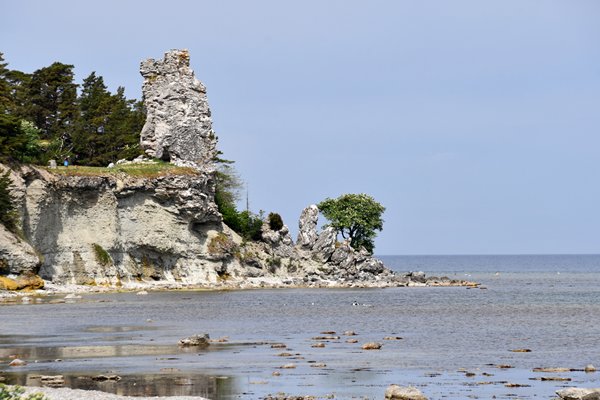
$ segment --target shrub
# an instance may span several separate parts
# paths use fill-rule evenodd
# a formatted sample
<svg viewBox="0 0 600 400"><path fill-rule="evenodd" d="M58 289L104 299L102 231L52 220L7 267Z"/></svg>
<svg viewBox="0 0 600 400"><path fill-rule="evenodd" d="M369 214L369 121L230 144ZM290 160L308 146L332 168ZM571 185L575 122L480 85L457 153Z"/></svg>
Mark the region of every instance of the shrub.
<svg viewBox="0 0 600 400"><path fill-rule="evenodd" d="M95 244L92 244L96 260L100 265L105 266L112 264L112 260L108 252L98 244L94 243Z"/></svg>
<svg viewBox="0 0 600 400"><path fill-rule="evenodd" d="M207 247L208 253L212 255L233 255L236 251L238 249L236 244L233 241L227 234L220 232L215 236L211 239Z"/></svg>
<svg viewBox="0 0 600 400"><path fill-rule="evenodd" d="M261 239L261 232L263 215L262 212L257 215L249 211L241 211L239 215L240 226L239 227L240 231L238 232L244 239L248 240L252 240L256 241Z"/></svg>
<svg viewBox="0 0 600 400"><path fill-rule="evenodd" d="M270 229L274 231L278 231L282 229L283 227L283 222L282 218L280 214L271 212L268 216L268 221Z"/></svg>
<svg viewBox="0 0 600 400"><path fill-rule="evenodd" d="M35 393L27 395L23 395L24 389L18 386L10 387L0 383L0 400L49 400L43 393Z"/></svg>

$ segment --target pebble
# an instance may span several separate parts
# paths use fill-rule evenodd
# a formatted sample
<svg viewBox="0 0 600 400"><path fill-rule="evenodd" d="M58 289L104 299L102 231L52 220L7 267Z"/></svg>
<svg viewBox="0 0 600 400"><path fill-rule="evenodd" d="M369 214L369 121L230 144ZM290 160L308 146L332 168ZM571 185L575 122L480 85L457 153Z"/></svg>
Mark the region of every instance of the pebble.
<svg viewBox="0 0 600 400"><path fill-rule="evenodd" d="M312 345L311 346L311 347L316 348L324 348L325 346L325 344L323 343L316 343Z"/></svg>

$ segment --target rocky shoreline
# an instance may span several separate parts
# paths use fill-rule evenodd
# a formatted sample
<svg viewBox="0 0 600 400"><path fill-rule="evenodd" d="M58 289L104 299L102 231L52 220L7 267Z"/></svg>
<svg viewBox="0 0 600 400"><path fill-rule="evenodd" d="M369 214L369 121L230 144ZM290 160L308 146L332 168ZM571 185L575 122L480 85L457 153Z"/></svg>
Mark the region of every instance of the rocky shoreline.
<svg viewBox="0 0 600 400"><path fill-rule="evenodd" d="M472 281L450 279L446 277L427 277L423 272L410 272L403 275L396 275L393 282L383 280L376 282L343 282L325 279L264 277L248 278L241 280L223 281L208 285L172 283L168 282L133 282L124 284L120 287L70 284L56 284L49 281L43 281L43 288L24 290L0 290L0 301L5 302L24 298L23 302L31 302L31 297L46 296L57 296L66 295L65 300L69 300L68 296L74 296L82 294L93 293L135 292L140 295L147 294L147 291L199 291L242 290L265 289L306 289L313 288L317 289L328 288L336 289L353 288L375 288L404 287L460 287L486 289L486 287Z"/></svg>

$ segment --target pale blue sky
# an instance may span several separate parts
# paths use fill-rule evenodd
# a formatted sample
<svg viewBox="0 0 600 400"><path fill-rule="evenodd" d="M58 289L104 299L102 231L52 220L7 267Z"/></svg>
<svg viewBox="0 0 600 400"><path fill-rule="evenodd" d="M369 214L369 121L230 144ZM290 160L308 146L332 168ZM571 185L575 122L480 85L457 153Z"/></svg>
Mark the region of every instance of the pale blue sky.
<svg viewBox="0 0 600 400"><path fill-rule="evenodd" d="M93 70L104 77L111 89L125 85L128 97L140 97L139 61L147 57L158 58L171 48L189 48L195 74L206 85L221 148L249 185L251 208L280 212L295 233L300 210L308 204L349 192L367 192L387 207L384 228L376 242L376 254L600 253L600 2L595 0L399 1L140 1L22 0L1 2L0 48L12 68L30 72L56 61L75 64L78 83Z"/></svg>

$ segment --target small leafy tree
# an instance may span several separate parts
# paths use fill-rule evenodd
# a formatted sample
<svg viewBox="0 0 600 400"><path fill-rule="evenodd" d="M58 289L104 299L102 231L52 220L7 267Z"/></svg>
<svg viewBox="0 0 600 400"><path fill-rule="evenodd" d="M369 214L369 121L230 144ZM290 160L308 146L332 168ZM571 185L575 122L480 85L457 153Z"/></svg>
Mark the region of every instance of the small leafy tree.
<svg viewBox="0 0 600 400"><path fill-rule="evenodd" d="M330 222L327 226L332 227L346 239L350 239L350 245L355 249L365 248L368 252L372 254L374 247L374 240L376 236L376 231L381 231L383 228L383 220L381 217L385 209L381 204L375 201L372 197L365 194L346 194L334 199L327 198L317 205L320 211Z"/></svg>

